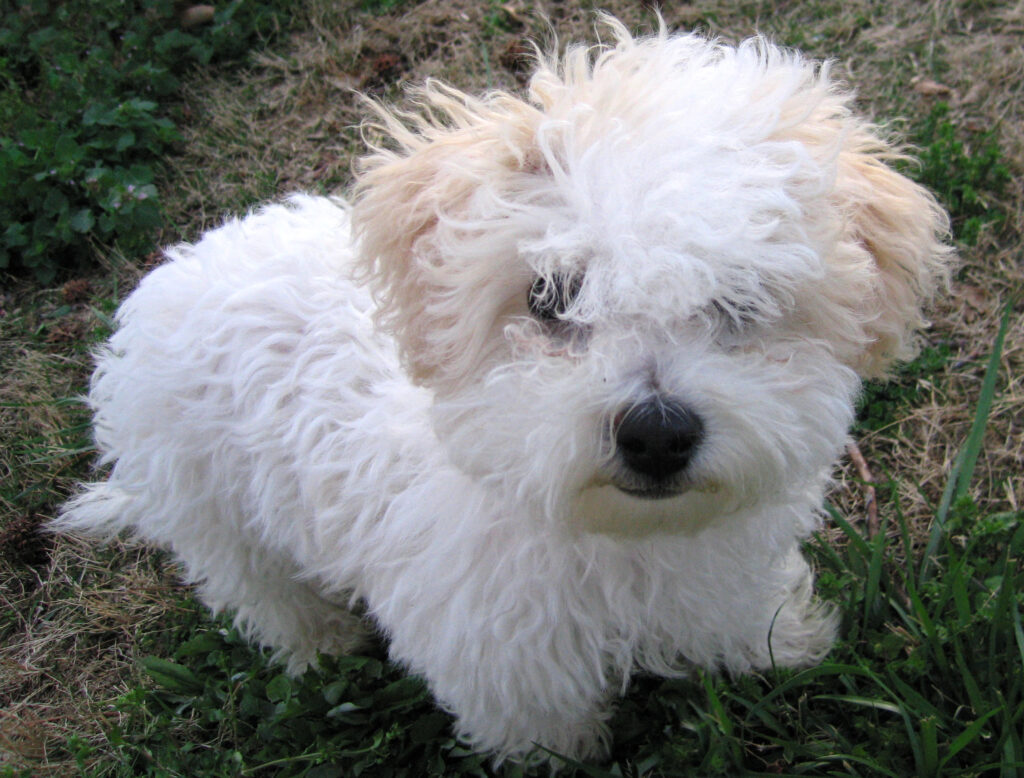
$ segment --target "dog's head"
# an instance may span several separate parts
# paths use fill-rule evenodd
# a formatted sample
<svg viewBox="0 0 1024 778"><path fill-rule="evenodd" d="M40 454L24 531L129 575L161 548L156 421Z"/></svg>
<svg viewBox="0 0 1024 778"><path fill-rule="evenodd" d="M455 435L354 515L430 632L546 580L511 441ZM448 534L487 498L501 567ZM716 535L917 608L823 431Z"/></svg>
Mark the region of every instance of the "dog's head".
<svg viewBox="0 0 1024 778"><path fill-rule="evenodd" d="M570 516L589 529L631 532L692 527L756 501L790 501L819 487L845 438L860 377L882 375L893 361L911 354L912 331L921 323L920 304L946 275L946 216L927 192L887 165L896 156L874 127L850 112L851 96L831 80L828 70L756 38L733 48L692 35L635 38L609 18L616 45L597 49L571 48L561 57L540 58L526 99L499 92L478 100L433 82L419 89L414 113L379 112L387 139L366 159L353 210L364 276L379 303L378 325L395 337L411 379L434 390L437 433L459 467L544 507L546 516Z"/></svg>

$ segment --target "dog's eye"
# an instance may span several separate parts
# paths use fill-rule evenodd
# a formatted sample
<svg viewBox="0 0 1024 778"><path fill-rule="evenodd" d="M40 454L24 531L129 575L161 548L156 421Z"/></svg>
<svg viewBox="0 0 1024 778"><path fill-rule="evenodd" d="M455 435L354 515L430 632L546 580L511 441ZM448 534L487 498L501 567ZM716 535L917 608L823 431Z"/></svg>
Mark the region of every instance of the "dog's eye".
<svg viewBox="0 0 1024 778"><path fill-rule="evenodd" d="M538 319L544 321L555 321L561 318L569 308L578 294L582 285L582 280L580 276L556 275L550 278L538 277L532 284L528 297L528 304L531 314Z"/></svg>

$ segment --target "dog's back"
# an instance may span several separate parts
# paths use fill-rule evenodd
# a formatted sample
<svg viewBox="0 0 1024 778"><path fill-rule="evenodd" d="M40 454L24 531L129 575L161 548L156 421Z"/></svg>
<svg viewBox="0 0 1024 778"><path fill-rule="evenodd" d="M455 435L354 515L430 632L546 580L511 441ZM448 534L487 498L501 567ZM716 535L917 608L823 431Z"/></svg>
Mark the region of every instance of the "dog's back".
<svg viewBox="0 0 1024 778"><path fill-rule="evenodd" d="M347 487L347 476L365 465L361 450L380 452L390 407L379 398L407 388L389 340L373 331L370 294L351 280L351 247L346 206L325 198L299 196L207 233L198 243L168 250L169 261L146 277L117 312L118 330L99 353L89 396L102 463L112 465L110 479L90 485L67 505L54 528L108 537L126 530L146 541L172 549L213 609L233 609L263 643L288 650L294 667L312 660L316 651L345 645L351 630L345 610L322 600L320 590L295 582L299 566L315 566L319 549L310 547L317 502L324 501L352 515L331 517L339 527L380 513L381 499L343 500L336 493ZM313 635L309 645L295 646L296 635ZM414 409L415 389L405 400Z"/></svg>

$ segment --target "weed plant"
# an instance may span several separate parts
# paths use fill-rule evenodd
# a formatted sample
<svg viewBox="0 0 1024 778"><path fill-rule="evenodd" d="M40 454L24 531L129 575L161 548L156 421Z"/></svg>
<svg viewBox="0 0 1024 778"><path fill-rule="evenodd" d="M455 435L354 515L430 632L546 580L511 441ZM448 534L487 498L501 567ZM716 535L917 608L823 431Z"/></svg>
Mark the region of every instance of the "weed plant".
<svg viewBox="0 0 1024 778"><path fill-rule="evenodd" d="M92 259L94 244L117 245L130 255L145 252L161 217L156 181L160 157L167 155L178 140L175 102L183 74L196 67L238 60L249 51L255 39L268 36L288 23L286 0L220 3L212 24L190 31L181 28L173 0L71 0L55 4L45 0L31 0L4 14L0 35L0 268L27 268L42 282L50 282L62 268L75 268Z"/></svg>
<svg viewBox="0 0 1024 778"><path fill-rule="evenodd" d="M1009 168L1004 164L994 128L978 134L968 143L963 140L964 133L950 120L950 106L940 101L914 132L915 142L919 145L918 164L906 172L934 191L951 214L954 235L963 245L974 246L986 225L996 229L1005 221L1005 214L997 203L1010 179Z"/></svg>

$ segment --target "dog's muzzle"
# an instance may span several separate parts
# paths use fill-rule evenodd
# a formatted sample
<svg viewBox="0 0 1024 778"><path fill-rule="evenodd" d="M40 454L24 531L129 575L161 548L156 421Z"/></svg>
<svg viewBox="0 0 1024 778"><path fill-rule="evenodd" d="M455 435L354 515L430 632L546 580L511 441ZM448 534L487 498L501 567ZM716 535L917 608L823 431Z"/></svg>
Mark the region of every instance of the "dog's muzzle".
<svg viewBox="0 0 1024 778"><path fill-rule="evenodd" d="M616 416L613 425L613 433L617 457L628 472L628 477L621 483L616 484L621 490L635 496L655 499L675 495L685 488L683 475L704 435L704 425L699 416L679 401L671 398L653 397L630 407Z"/></svg>

